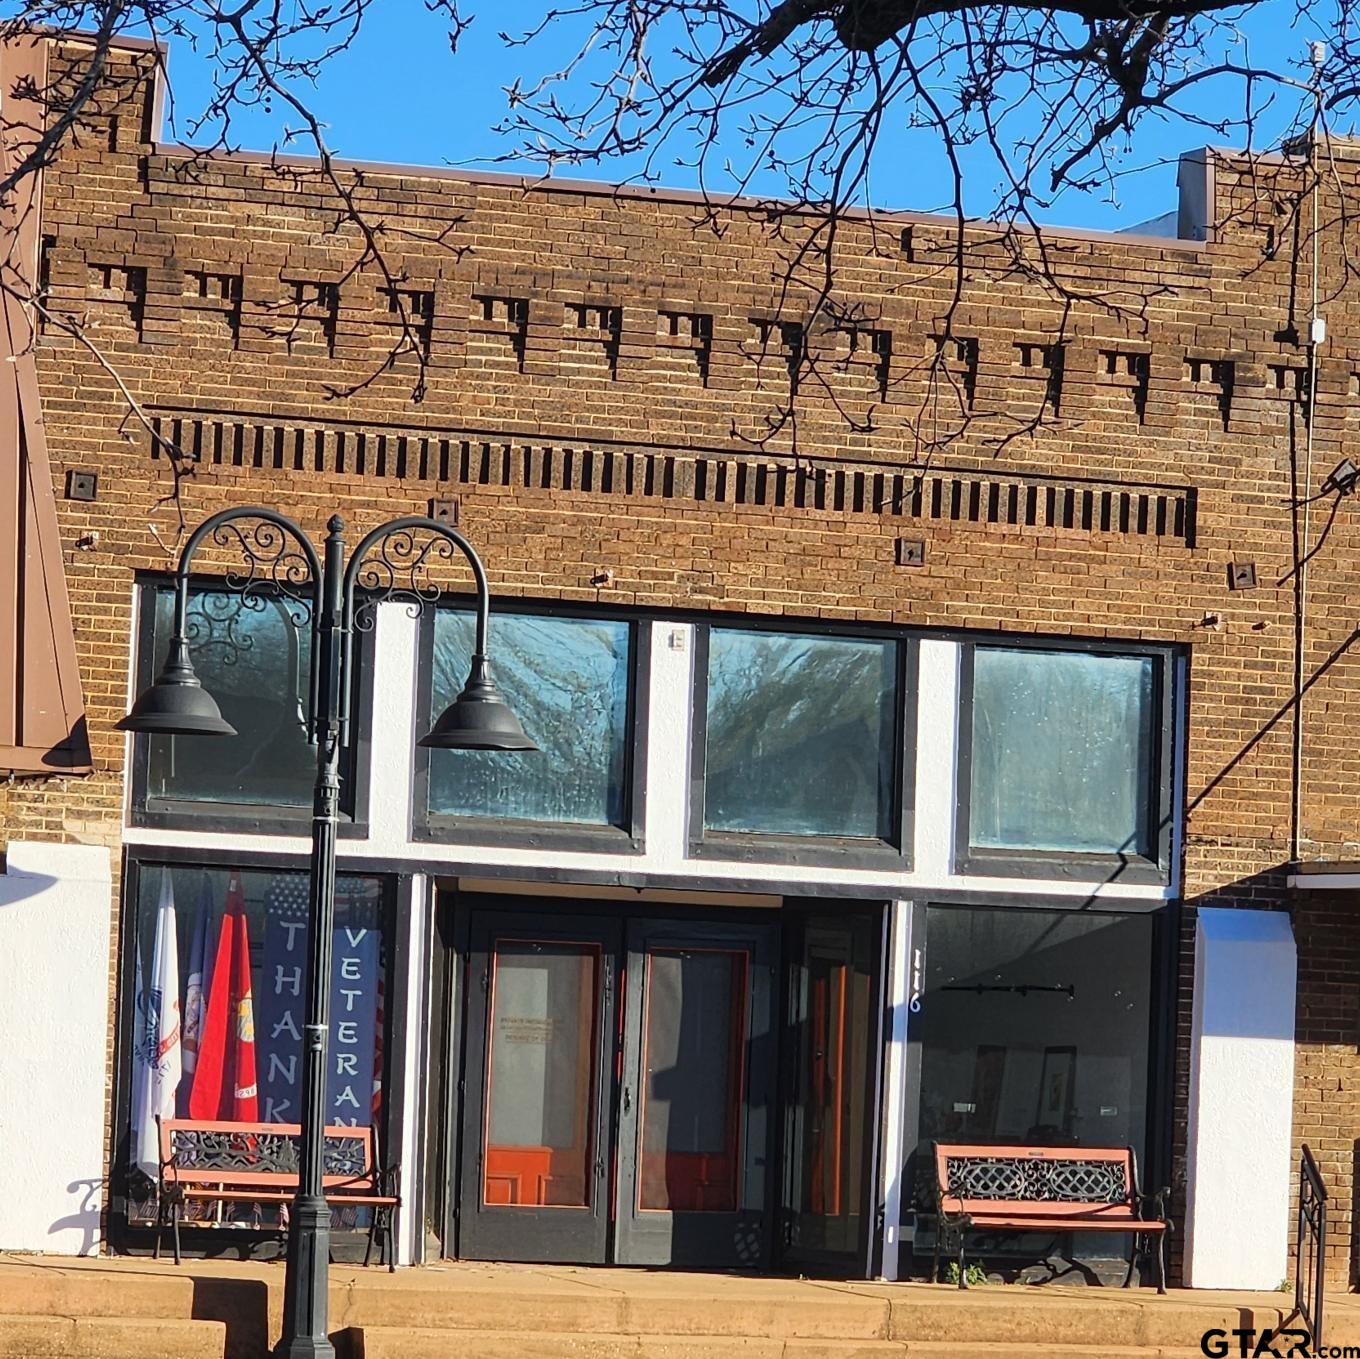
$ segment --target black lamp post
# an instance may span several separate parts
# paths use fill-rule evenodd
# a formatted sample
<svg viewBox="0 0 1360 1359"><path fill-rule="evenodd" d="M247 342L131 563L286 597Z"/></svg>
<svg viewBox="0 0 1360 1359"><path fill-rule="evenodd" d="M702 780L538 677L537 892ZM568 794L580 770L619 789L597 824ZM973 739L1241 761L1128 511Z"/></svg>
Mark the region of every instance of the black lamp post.
<svg viewBox="0 0 1360 1359"><path fill-rule="evenodd" d="M193 556L205 537L242 552L249 570L227 578L228 586L247 600L267 586L311 605L312 648L308 700L309 737L317 749L309 892L308 970L303 1048L304 1088L299 1186L290 1217L281 1354L290 1359L334 1358L328 1334L328 1274L330 1214L323 1192L325 1100L341 751L347 743L354 654L356 592L364 590L366 603L393 597L419 607L438 598L438 588L425 582L423 573L433 559L451 560L460 552L473 571L477 595L476 638L469 677L464 688L418 744L441 749L536 750L490 680L488 665L489 592L483 565L466 538L445 524L418 515L392 520L366 535L345 563L342 517L332 516L321 556L298 525L272 510L246 507L222 510L202 523L187 541L177 566L174 629L165 668L118 726L139 734L236 735L192 670L187 639L188 582Z"/></svg>

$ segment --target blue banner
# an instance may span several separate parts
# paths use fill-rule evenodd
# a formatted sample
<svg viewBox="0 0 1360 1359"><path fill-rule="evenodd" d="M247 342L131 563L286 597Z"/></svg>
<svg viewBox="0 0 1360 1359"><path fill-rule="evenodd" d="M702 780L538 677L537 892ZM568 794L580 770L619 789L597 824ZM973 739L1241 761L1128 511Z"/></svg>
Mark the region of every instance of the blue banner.
<svg viewBox="0 0 1360 1359"><path fill-rule="evenodd" d="M266 901L267 917L257 1002L259 1017L256 1033L260 1091L260 1114L262 1121L295 1123L300 1120L303 1082L301 1048L304 1019L307 934L307 878L300 874L279 874L273 880ZM342 925L334 930L331 978L331 1013L326 1100L327 1124L370 1125L378 1059L378 1001L381 960L381 933L373 928ZM356 916L358 911L342 911L342 915Z"/></svg>

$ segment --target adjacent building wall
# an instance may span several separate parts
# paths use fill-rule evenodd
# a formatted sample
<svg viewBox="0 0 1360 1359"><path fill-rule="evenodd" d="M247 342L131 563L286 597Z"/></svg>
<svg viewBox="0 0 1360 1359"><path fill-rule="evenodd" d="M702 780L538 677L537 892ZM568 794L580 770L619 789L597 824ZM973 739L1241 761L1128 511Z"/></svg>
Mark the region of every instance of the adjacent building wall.
<svg viewBox="0 0 1360 1359"><path fill-rule="evenodd" d="M0 957L6 960L0 990L0 1102L6 1152L0 1162L0 1249L68 1254L94 1254L100 1239L105 1176L104 1097L107 1065L108 959L110 928L110 867L108 851L100 847L10 840L0 881Z"/></svg>

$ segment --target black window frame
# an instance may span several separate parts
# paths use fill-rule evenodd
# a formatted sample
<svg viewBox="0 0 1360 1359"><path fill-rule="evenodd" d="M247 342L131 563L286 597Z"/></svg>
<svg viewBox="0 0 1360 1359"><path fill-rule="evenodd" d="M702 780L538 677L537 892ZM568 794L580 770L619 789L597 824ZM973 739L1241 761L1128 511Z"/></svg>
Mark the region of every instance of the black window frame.
<svg viewBox="0 0 1360 1359"><path fill-rule="evenodd" d="M312 798L297 804L242 803L219 799L166 798L149 794L150 737L134 733L129 760L129 823L132 827L263 834L308 835L313 814ZM373 685L373 650L366 636L355 630L354 686L355 706L349 726L349 739L342 753L339 834L342 838L366 838L368 831ZM132 666L136 693L141 693L154 682L156 598L159 592L174 590L173 576L147 573L136 576L136 650ZM190 576L190 598L196 590L233 594L224 577L197 574Z"/></svg>
<svg viewBox="0 0 1360 1359"><path fill-rule="evenodd" d="M413 843L564 850L637 856L645 853L646 761L650 708L651 617L647 612L516 599L497 604L492 613L491 669L496 675L495 626L497 617L516 616L563 618L626 624L630 636L624 750L623 826L433 812L430 808L430 750L417 746L414 765L411 837ZM436 614L440 609L469 612L474 602L471 596L448 594L433 608L422 611L417 662L416 721L422 732L429 729L437 716L433 711L434 641Z"/></svg>
<svg viewBox="0 0 1360 1359"><path fill-rule="evenodd" d="M999 637L961 639L956 761L955 838L954 871L959 875L1114 882L1130 885L1167 885L1171 882L1175 830L1176 738L1178 705L1184 700L1177 687L1177 662L1181 652L1176 646L1068 638L1040 638L1006 634ZM1147 799L1143 809L1153 854L980 847L971 842L971 814L975 657L978 649L1102 655L1153 660L1150 726L1152 732Z"/></svg>
<svg viewBox="0 0 1360 1359"><path fill-rule="evenodd" d="M687 858L709 861L831 867L901 872L912 868L915 821L915 778L919 692L919 633L898 628L832 625L812 626L800 619L708 618L695 623L691 696L690 765L688 803ZM839 638L888 643L896 647L893 758L890 816L891 833L887 839L712 830L705 827L705 812L710 634L715 627L723 630L801 635L823 640Z"/></svg>
<svg viewBox="0 0 1360 1359"><path fill-rule="evenodd" d="M151 1252L158 1236L156 1225L130 1221L128 1214L131 1166L132 1049L137 956L127 941L138 939L137 914L143 874L165 868L202 868L206 870L309 874L307 856L279 854L258 849L239 851L128 844L124 846L117 912L118 942L113 1003L114 1037L109 1126L105 1129L108 1151L107 1240L116 1254ZM423 1016L409 1005L412 959L407 925L411 912L425 909L414 893L412 872L349 863L342 857L337 866L337 875L378 878L382 888L382 925L388 945L385 981L383 1095L381 1123L377 1129L379 1154L384 1164L401 1164L408 1076L405 1061L406 1036L412 1023L423 1025ZM239 1225L230 1232L198 1232L194 1223L182 1223L186 1253L253 1258L262 1243L279 1241L279 1229L271 1224L256 1228ZM367 1228L331 1229L338 1258L357 1263L367 1245Z"/></svg>

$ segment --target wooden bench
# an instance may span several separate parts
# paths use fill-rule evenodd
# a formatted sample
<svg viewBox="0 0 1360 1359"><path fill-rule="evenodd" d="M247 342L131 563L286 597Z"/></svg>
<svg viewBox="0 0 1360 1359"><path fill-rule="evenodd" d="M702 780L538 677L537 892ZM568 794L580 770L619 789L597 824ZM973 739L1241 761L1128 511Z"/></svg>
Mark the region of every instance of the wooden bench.
<svg viewBox="0 0 1360 1359"><path fill-rule="evenodd" d="M936 1203L937 1215L933 1279L938 1282L942 1240L947 1234L956 1240L958 1287L966 1288L965 1239L970 1232L1113 1232L1134 1235L1135 1247L1124 1286L1128 1287L1139 1257L1152 1252L1158 1293L1166 1293L1164 1243L1170 1225L1166 1216L1167 1188L1145 1195L1139 1191L1136 1155L1131 1148L1092 1148L935 1144Z"/></svg>
<svg viewBox="0 0 1360 1359"><path fill-rule="evenodd" d="M172 1226L175 1264L181 1262L180 1227L184 1208L189 1202L273 1204L280 1206L282 1222L298 1189L301 1125L176 1119L159 1120L160 1160L155 1257L159 1259L164 1225ZM380 1242L380 1256L393 1271L393 1215L399 1205L395 1168L383 1168L378 1161L376 1131L370 1127L330 1126L325 1128L323 1159L323 1190L331 1207L367 1207L373 1209L364 1263L370 1263L375 1239Z"/></svg>

